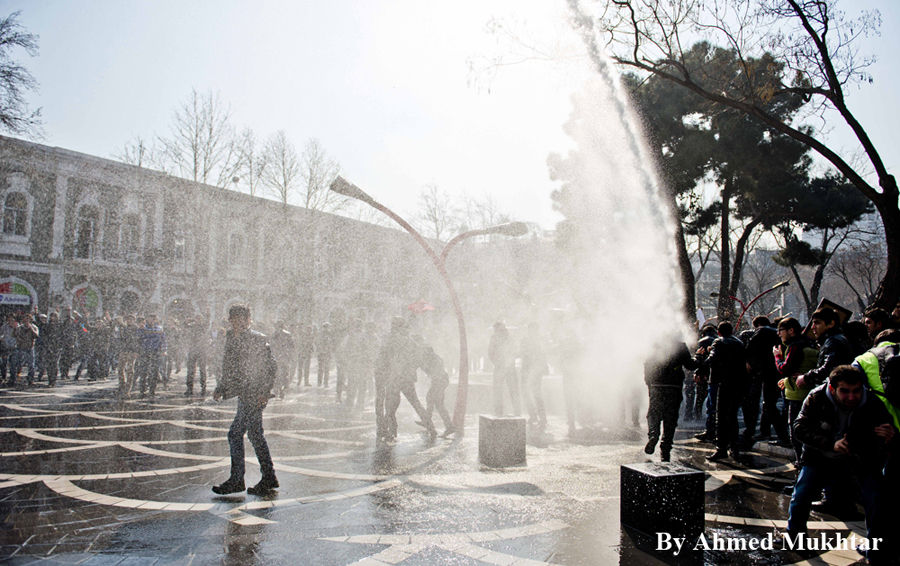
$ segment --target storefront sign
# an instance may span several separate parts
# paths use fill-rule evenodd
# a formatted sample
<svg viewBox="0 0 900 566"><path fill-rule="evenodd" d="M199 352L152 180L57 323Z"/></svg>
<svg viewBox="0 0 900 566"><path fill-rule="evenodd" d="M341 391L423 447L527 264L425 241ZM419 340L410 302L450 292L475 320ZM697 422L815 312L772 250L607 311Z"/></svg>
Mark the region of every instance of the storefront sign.
<svg viewBox="0 0 900 566"><path fill-rule="evenodd" d="M18 283L7 281L0 284L0 304L7 305L22 305L26 306L31 305L32 301L30 293L26 287Z"/></svg>
<svg viewBox="0 0 900 566"><path fill-rule="evenodd" d="M29 306L31 303L31 299L30 295L8 294L4 293L0 293L0 305L16 305Z"/></svg>

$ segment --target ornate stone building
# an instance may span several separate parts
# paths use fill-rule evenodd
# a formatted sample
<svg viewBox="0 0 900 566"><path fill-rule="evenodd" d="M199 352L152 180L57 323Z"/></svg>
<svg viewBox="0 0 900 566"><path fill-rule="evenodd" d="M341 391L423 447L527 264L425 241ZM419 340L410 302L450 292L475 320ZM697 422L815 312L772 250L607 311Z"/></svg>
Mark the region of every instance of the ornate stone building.
<svg viewBox="0 0 900 566"><path fill-rule="evenodd" d="M70 151L0 136L0 204L2 208L0 239L0 309L38 308L42 313L55 306L69 306L92 314L154 311L165 317L199 314L221 318L233 302L249 302L257 319L283 319L289 323L322 321L335 306L370 320L400 313L411 301L443 292L426 255L405 232L184 180L154 171Z"/></svg>

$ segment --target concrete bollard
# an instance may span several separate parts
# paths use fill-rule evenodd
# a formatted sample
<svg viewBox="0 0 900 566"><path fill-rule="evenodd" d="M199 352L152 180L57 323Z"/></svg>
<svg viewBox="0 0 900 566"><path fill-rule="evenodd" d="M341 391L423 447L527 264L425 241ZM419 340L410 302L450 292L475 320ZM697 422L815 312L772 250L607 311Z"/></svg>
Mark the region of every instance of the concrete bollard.
<svg viewBox="0 0 900 566"><path fill-rule="evenodd" d="M622 524L655 538L658 533L668 533L675 537L686 537L691 540L696 539L705 529L705 473L694 469L670 463L641 463L620 466L620 519Z"/></svg>
<svg viewBox="0 0 900 566"><path fill-rule="evenodd" d="M497 417L485 415L479 415L479 460L483 465L496 468L505 467L519 467L527 465L526 454L526 419L521 417Z"/></svg>

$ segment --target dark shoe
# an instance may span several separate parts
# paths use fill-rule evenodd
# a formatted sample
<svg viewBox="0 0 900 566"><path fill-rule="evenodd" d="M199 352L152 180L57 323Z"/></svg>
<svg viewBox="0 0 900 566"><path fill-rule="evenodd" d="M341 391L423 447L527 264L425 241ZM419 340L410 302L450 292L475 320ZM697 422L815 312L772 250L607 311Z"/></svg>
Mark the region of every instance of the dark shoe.
<svg viewBox="0 0 900 566"><path fill-rule="evenodd" d="M247 493L251 495L260 496L265 495L271 492L280 486L276 478L271 478L269 479L262 479L254 486L247 489Z"/></svg>
<svg viewBox="0 0 900 566"><path fill-rule="evenodd" d="M661 461L664 462L670 462L670 452L669 450L661 449Z"/></svg>
<svg viewBox="0 0 900 566"><path fill-rule="evenodd" d="M441 436L443 438L447 438L452 434L456 433L456 429L452 425L447 427L445 431Z"/></svg>
<svg viewBox="0 0 900 566"><path fill-rule="evenodd" d="M646 454L650 455L654 453L656 444L658 442L655 440L649 440L644 449L645 454Z"/></svg>
<svg viewBox="0 0 900 566"><path fill-rule="evenodd" d="M230 479L220 485L216 485L211 488L213 492L219 495L225 495L233 493L242 492L245 490L245 485L243 481L236 481Z"/></svg>
<svg viewBox="0 0 900 566"><path fill-rule="evenodd" d="M707 457L707 461L718 461L728 457L728 453L727 450L721 449L717 450L711 455Z"/></svg>
<svg viewBox="0 0 900 566"><path fill-rule="evenodd" d="M773 549L782 549L791 547L796 545L799 532L794 532L787 530L777 531L773 539ZM785 539L790 538L790 543Z"/></svg>
<svg viewBox="0 0 900 566"><path fill-rule="evenodd" d="M740 453L737 449L732 449L729 453L732 459L737 460L739 459Z"/></svg>
<svg viewBox="0 0 900 566"><path fill-rule="evenodd" d="M706 432L702 433L694 436L695 439L705 442L713 442L715 441L715 437Z"/></svg>
<svg viewBox="0 0 900 566"><path fill-rule="evenodd" d="M831 502L827 499L823 499L823 500L812 503L812 510L821 513L831 515L842 520L849 520L857 517L859 515L855 505L849 504L840 504Z"/></svg>
<svg viewBox="0 0 900 566"><path fill-rule="evenodd" d="M186 396L193 396L193 392L190 390L186 390L184 394Z"/></svg>

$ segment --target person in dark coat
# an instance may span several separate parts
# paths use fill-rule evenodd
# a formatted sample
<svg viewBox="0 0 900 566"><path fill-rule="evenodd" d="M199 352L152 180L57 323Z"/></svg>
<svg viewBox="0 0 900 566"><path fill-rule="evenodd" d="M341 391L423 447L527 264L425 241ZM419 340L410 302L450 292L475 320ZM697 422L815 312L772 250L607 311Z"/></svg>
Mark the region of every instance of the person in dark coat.
<svg viewBox="0 0 900 566"><path fill-rule="evenodd" d="M333 358L335 345L333 336L334 332L330 323L325 321L318 333L315 348L317 356L317 386L327 388L330 375L330 368Z"/></svg>
<svg viewBox="0 0 900 566"><path fill-rule="evenodd" d="M865 375L848 364L834 368L826 382L810 392L793 427L796 436L803 444L800 472L791 499L786 535L795 540L801 533L805 533L812 502L830 481L838 481L843 485L847 478L853 477L860 488L866 516L867 536L870 543L877 538L884 542L890 531L886 515L878 510L876 502L883 487L881 472L897 430L891 424L892 418L883 404L864 387ZM871 550L866 553L870 564L880 564L877 551Z"/></svg>
<svg viewBox="0 0 900 566"><path fill-rule="evenodd" d="M426 410L432 418L435 411L439 414L445 424L445 431L441 437L446 438L455 432L450 415L444 404L445 392L449 384L449 375L445 368L443 359L437 354L432 346L425 343L423 336L416 334L413 338L420 350L419 368L423 370L430 380L430 385L426 397Z"/></svg>
<svg viewBox="0 0 900 566"><path fill-rule="evenodd" d="M59 314L56 312L51 312L47 322L42 330L43 342L42 362L48 377L48 387L54 387L56 383L59 373L59 365L60 357L63 346L63 328L59 320Z"/></svg>
<svg viewBox="0 0 900 566"><path fill-rule="evenodd" d="M746 368L746 359L743 342L733 335L733 326L728 321L719 323L717 330L719 336L709 348L709 356L705 362L710 368L710 384L716 386L716 443L717 449L707 460L714 461L727 457L730 449L732 458L737 458L739 452L737 412L748 387L748 380Z"/></svg>
<svg viewBox="0 0 900 566"><path fill-rule="evenodd" d="M301 332L298 338L298 386L310 386L309 380L312 356L315 350L316 334L314 325L307 325Z"/></svg>
<svg viewBox="0 0 900 566"><path fill-rule="evenodd" d="M698 366L693 378L696 390L696 402L695 411L698 418L702 413L702 405L705 401L707 415L704 432L694 436L696 439L706 442L715 442L716 436L716 425L715 421L717 388L709 383L710 367L705 363L709 355L709 349L717 337L717 331L715 326L708 324L701 329L701 336L694 359Z"/></svg>
<svg viewBox="0 0 900 566"><path fill-rule="evenodd" d="M211 340L211 336L207 325L202 316L197 315L188 321L184 328L183 336L186 340L187 353L186 368L186 387L185 396L193 395L194 376L199 373L200 395L205 397L207 388L207 376L208 356Z"/></svg>
<svg viewBox="0 0 900 566"><path fill-rule="evenodd" d="M777 403L782 394L777 382L782 378L775 365L773 349L779 347L782 343L777 331L766 316L759 316L753 319L754 332L749 339L746 350L748 368L750 373L750 387L742 405L745 427L742 442L744 448L752 447L760 410L760 399L762 396L762 420L760 430L765 426L774 428L779 442L784 446L790 446L786 421L778 410Z"/></svg>
<svg viewBox="0 0 900 566"><path fill-rule="evenodd" d="M382 425L379 431L379 439L389 442L396 439L398 427L396 413L401 401L401 394L406 397L418 415L422 426L426 428L431 439L436 438L437 434L430 415L422 405L417 395L415 387L417 369L420 358L418 348L409 335L409 324L401 317L393 317L390 334L383 341L376 367L376 387L381 383L384 392ZM376 400L376 415L378 412L378 400Z"/></svg>
<svg viewBox="0 0 900 566"><path fill-rule="evenodd" d="M291 372L294 368L293 360L295 351L295 346L293 336L286 328L284 322L280 320L276 324L275 330L270 338L270 342L278 367L278 371L275 389L279 397L283 399L286 390L291 380Z"/></svg>
<svg viewBox="0 0 900 566"><path fill-rule="evenodd" d="M252 495L262 495L272 491L279 486L268 446L264 435L262 413L268 402L275 382L277 371L276 363L266 336L250 329L251 315L249 306L238 304L229 308L229 322L232 328L226 332L226 336L221 378L213 394L214 401L236 397L238 401L236 415L228 433L231 456L231 474L228 480L212 488L214 493L221 495L243 491L245 470L243 437L246 433L256 454L261 469L262 477L258 483L246 491Z"/></svg>
<svg viewBox="0 0 900 566"><path fill-rule="evenodd" d="M852 363L854 358L852 349L848 341L841 331L838 315L832 309L822 308L815 311L811 317L811 327L814 337L819 345L818 366L798 377L796 381L798 387L806 387L813 388L825 382L833 369L838 366Z"/></svg>
<svg viewBox="0 0 900 566"><path fill-rule="evenodd" d="M140 330L141 348L140 357L138 363L140 371L139 383L142 398L148 390L151 397L155 395L155 392L160 376L164 374L164 367L167 350L166 334L161 327L155 314L149 314L146 319L144 327Z"/></svg>
<svg viewBox="0 0 900 566"><path fill-rule="evenodd" d="M645 454L653 454L657 443L660 439L660 425L662 424L662 441L660 445L661 460L665 462L669 461L683 396L682 390L685 378L684 369L692 370L697 368L697 364L693 359L686 345L673 336L669 336L657 342L644 364L644 378L649 390L649 407L647 415L648 429L648 442L645 448Z"/></svg>

